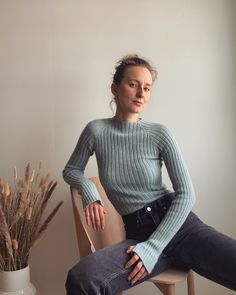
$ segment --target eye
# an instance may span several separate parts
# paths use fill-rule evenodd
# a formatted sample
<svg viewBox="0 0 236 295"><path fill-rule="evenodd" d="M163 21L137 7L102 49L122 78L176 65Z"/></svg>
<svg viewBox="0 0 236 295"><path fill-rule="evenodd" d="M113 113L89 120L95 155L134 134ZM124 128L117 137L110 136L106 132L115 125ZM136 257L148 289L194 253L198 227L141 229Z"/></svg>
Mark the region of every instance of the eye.
<svg viewBox="0 0 236 295"><path fill-rule="evenodd" d="M129 82L129 86L133 88L135 88L139 85L137 83L133 82Z"/></svg>
<svg viewBox="0 0 236 295"><path fill-rule="evenodd" d="M144 87L144 91L147 92L151 91L150 90L150 88L148 87Z"/></svg>

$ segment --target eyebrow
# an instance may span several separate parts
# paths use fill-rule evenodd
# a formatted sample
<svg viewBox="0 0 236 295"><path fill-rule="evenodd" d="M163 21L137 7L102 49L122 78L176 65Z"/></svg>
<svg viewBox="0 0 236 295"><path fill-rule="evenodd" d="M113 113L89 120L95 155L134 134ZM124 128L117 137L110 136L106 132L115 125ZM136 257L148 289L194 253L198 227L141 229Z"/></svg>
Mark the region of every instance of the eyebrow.
<svg viewBox="0 0 236 295"><path fill-rule="evenodd" d="M140 83L140 81L132 78L127 81L134 81L138 83ZM145 83L146 86L150 86L151 88L152 84L148 83Z"/></svg>

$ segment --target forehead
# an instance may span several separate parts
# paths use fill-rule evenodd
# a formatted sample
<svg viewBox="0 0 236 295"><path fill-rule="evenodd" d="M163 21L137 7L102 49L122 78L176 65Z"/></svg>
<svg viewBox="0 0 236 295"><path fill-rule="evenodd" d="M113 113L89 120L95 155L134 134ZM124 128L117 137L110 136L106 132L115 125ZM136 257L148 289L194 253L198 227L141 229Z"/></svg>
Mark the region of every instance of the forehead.
<svg viewBox="0 0 236 295"><path fill-rule="evenodd" d="M127 68L124 74L124 79L129 80L136 80L144 83L151 84L152 84L152 76L150 72L147 68L140 66L130 66L132 67Z"/></svg>

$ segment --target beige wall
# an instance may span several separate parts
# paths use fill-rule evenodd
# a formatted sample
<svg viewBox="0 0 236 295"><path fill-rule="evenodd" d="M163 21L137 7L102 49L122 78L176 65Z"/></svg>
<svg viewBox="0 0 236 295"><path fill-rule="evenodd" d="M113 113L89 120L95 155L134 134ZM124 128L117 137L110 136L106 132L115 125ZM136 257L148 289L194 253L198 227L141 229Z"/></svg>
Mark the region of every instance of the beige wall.
<svg viewBox="0 0 236 295"><path fill-rule="evenodd" d="M35 166L40 158L46 161L46 169L51 171L59 183L54 201L65 200L64 206L50 227L45 237L31 255L32 279L38 290L40 295L64 294L64 282L67 270L78 258L70 199L68 188L61 178L61 172L74 146L83 127L89 120L112 115L108 106L111 95L109 89L114 63L125 53L136 52L151 59L159 71L159 77L153 92L151 105L142 116L147 120L165 123L173 130L185 157L192 177L197 195L195 210L205 221L236 238L234 210L236 205L235 192L236 140L235 136L236 50L236 2L232 0L144 0L117 1L47 0L0 0L0 124L1 128L0 161L0 175L9 177L11 168L16 164L21 169L28 160ZM233 292L197 276L196 283L197 294L231 295ZM156 289L148 283L127 292L127 294L157 294ZM88 165L87 175L97 174L94 158Z"/></svg>

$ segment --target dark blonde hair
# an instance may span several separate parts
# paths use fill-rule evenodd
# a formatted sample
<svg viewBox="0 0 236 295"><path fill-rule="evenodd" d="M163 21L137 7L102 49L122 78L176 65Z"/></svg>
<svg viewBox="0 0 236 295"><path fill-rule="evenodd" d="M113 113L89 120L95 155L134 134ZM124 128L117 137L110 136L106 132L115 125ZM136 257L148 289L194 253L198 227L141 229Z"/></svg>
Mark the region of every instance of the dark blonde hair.
<svg viewBox="0 0 236 295"><path fill-rule="evenodd" d="M154 81L155 80L157 76L157 72L154 68L150 63L150 62L145 59L140 57L136 54L125 55L122 59L120 59L116 65L115 70L115 72L113 76L113 83L117 85L119 85L121 82L124 76L126 69L133 66L139 66L147 68L150 72L152 76L152 80Z"/></svg>

